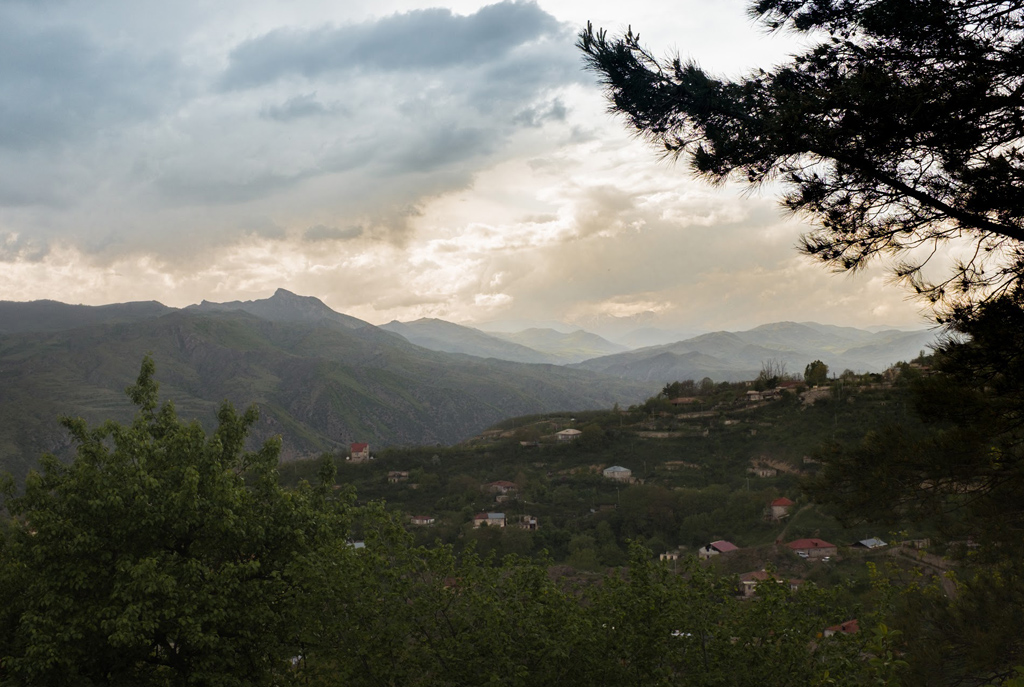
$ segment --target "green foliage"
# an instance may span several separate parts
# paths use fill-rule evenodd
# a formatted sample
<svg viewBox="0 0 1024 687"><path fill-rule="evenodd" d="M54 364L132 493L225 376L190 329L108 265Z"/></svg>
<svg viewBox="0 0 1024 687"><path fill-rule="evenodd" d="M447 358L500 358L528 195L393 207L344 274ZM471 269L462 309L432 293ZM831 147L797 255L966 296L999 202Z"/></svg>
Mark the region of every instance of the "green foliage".
<svg viewBox="0 0 1024 687"><path fill-rule="evenodd" d="M78 447L76 460L66 467L51 456L44 458L41 473L30 473L21 496L8 495L4 503L17 524L5 534L0 559L0 676L4 684L187 684L245 685L278 683L290 672L290 658L298 654L308 618L303 599L320 592L318 579L305 568L346 535L346 504L333 501L325 484L284 491L278 484L276 470L280 441L269 441L254 453L242 450L247 431L256 419L254 408L239 416L228 403L220 408L217 430L209 438L198 423L180 422L171 403L159 405L152 359L145 358L136 384L126 390L139 412L129 426L109 421L91 430L83 420L63 420ZM333 467L324 467L322 477L333 482Z"/></svg>
<svg viewBox="0 0 1024 687"><path fill-rule="evenodd" d="M957 315L952 324L965 338L951 338L936 352L934 373L923 375L910 367L907 372L913 394L913 408L928 425L927 432L909 431L903 423L886 425L867 435L859 445L849 448L835 447L827 457L824 471L809 487L819 500L836 503L847 519L871 518L892 524L898 518L935 521L951 539L970 537L983 546L983 553L1003 559L1020 555L1024 550L1019 524L1024 521L1024 452L1021 447L1024 436L1024 364L1019 356L1024 344L1024 300L1019 296L1006 296Z"/></svg>
<svg viewBox="0 0 1024 687"><path fill-rule="evenodd" d="M816 360L806 366L804 373L804 377L805 383L809 386L824 386L828 381L829 367L820 360Z"/></svg>
<svg viewBox="0 0 1024 687"><path fill-rule="evenodd" d="M956 684L965 680L979 682L1005 672L1024 657L1024 647L1015 628L1024 623L1024 599L1018 591L1024 586L1022 522L1024 518L1024 443L1024 368L1020 353L1024 344L1024 299L1016 292L955 313L951 323L961 337L951 337L935 353L932 370L925 374L909 365L903 373L913 393L914 408L928 426L911 432L904 423L883 426L852 447L836 446L824 456L824 470L807 487L818 501L829 503L844 520L892 523L901 520L934 525L946 539L961 542L949 548L952 555L960 551L967 573L958 581L955 599L931 591L906 596L892 623L903 631L910 684Z"/></svg>

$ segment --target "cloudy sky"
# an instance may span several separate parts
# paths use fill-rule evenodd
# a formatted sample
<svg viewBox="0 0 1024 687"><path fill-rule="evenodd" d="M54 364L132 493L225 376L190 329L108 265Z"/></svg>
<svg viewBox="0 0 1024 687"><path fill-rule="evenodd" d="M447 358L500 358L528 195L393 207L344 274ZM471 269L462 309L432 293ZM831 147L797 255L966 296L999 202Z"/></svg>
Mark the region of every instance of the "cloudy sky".
<svg viewBox="0 0 1024 687"><path fill-rule="evenodd" d="M630 24L659 55L675 50L717 73L734 76L779 62L799 48L788 36L767 36L744 15L745 2L735 0L486 2L265 0L157 3L120 1L0 0L0 300L50 299L89 304L155 299L170 305L269 297L277 287L321 298L333 308L375 323L429 316L456 321L557 320L585 325L603 317L644 315L652 325L736 330L778 320L807 320L850 325L923 325L921 310L878 269L851 277L833 275L795 253L802 224L783 215L769 191L751 194L738 186L712 188L690 179L684 166L665 161L608 113L593 75L583 71L573 37L588 19L617 33Z"/></svg>

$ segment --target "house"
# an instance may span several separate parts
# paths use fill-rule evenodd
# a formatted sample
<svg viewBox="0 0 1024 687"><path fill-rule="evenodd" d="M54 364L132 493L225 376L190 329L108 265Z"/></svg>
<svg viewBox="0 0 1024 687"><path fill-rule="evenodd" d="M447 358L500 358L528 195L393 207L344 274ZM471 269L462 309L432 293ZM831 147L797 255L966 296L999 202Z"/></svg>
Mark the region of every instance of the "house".
<svg viewBox="0 0 1024 687"><path fill-rule="evenodd" d="M483 485L483 489L492 494L508 494L516 491L516 484L510 481L497 481Z"/></svg>
<svg viewBox="0 0 1024 687"><path fill-rule="evenodd" d="M353 462L364 462L370 460L370 451L368 443L352 443L350 446L350 460Z"/></svg>
<svg viewBox="0 0 1024 687"><path fill-rule="evenodd" d="M753 466L747 469L747 472L761 478L769 478L777 476L777 469L762 465L756 465L758 466Z"/></svg>
<svg viewBox="0 0 1024 687"><path fill-rule="evenodd" d="M521 515L519 524L521 528L532 531L536 531L539 526L537 517L530 515Z"/></svg>
<svg viewBox="0 0 1024 687"><path fill-rule="evenodd" d="M680 552L677 550L659 554L659 561L677 561L680 556Z"/></svg>
<svg viewBox="0 0 1024 687"><path fill-rule="evenodd" d="M921 538L919 539L911 539L900 541L900 546L917 549L928 549L931 545L930 538Z"/></svg>
<svg viewBox="0 0 1024 687"><path fill-rule="evenodd" d="M555 435L558 441L562 442L565 441L572 441L578 439L582 434L582 431L570 428L557 432Z"/></svg>
<svg viewBox="0 0 1024 687"><path fill-rule="evenodd" d="M826 628L823 632L824 637L829 637L839 633L846 634L856 634L859 630L859 624L857 619L851 619L840 624Z"/></svg>
<svg viewBox="0 0 1024 687"><path fill-rule="evenodd" d="M763 396L762 392L755 390L750 390L746 392L746 400L749 402L758 402L763 400Z"/></svg>
<svg viewBox="0 0 1024 687"><path fill-rule="evenodd" d="M761 583L768 580L773 580L779 584L785 584L783 580L764 570L743 573L739 578L739 594L745 598L754 596L757 586Z"/></svg>
<svg viewBox="0 0 1024 687"><path fill-rule="evenodd" d="M602 473L605 478L621 481L629 482L631 479L631 470L621 466L612 466L603 470Z"/></svg>
<svg viewBox="0 0 1024 687"><path fill-rule="evenodd" d="M780 497L769 504L771 519L778 520L788 516L790 510L793 505L796 505L791 500L785 497Z"/></svg>
<svg viewBox="0 0 1024 687"><path fill-rule="evenodd" d="M698 557L702 559L706 559L717 555L739 550L739 547L725 540L719 540L710 543L698 550Z"/></svg>
<svg viewBox="0 0 1024 687"><path fill-rule="evenodd" d="M870 550L882 548L887 546L887 543L878 538L871 538L859 541L853 544L851 548L862 548Z"/></svg>
<svg viewBox="0 0 1024 687"><path fill-rule="evenodd" d="M809 539L800 539L786 544L787 547L803 558L820 558L837 555L837 546L820 539L812 538Z"/></svg>
<svg viewBox="0 0 1024 687"><path fill-rule="evenodd" d="M394 484L395 483L407 481L409 477L409 471L389 471L387 477L388 483Z"/></svg>
<svg viewBox="0 0 1024 687"><path fill-rule="evenodd" d="M435 518L431 516L421 515L416 515L410 517L410 524L418 526L427 526L435 524Z"/></svg>
<svg viewBox="0 0 1024 687"><path fill-rule="evenodd" d="M696 397L678 397L670 400L670 403L674 406L680 406L698 403L700 399Z"/></svg>
<svg viewBox="0 0 1024 687"><path fill-rule="evenodd" d="M478 528L484 526L505 528L506 524L506 519L504 513L486 512L475 514L473 522L474 528Z"/></svg>

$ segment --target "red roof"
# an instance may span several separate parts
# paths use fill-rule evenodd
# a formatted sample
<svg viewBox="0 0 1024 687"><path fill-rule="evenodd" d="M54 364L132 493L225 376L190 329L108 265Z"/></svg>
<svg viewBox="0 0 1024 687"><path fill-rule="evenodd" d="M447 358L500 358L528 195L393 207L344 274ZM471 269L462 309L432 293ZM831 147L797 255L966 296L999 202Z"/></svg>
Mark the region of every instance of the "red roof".
<svg viewBox="0 0 1024 687"><path fill-rule="evenodd" d="M712 542L709 546L715 549L721 553L729 552L739 550L739 547L727 541L723 540L717 540L719 541Z"/></svg>
<svg viewBox="0 0 1024 687"><path fill-rule="evenodd" d="M503 480L490 483L488 486L515 488L516 484L510 481Z"/></svg>
<svg viewBox="0 0 1024 687"><path fill-rule="evenodd" d="M836 548L835 545L820 539L815 539L801 539L788 543L786 546L793 550L815 549L826 548Z"/></svg>
<svg viewBox="0 0 1024 687"><path fill-rule="evenodd" d="M367 449L369 443L353 443L349 445L352 452L361 452Z"/></svg>
<svg viewBox="0 0 1024 687"><path fill-rule="evenodd" d="M836 633L853 634L857 633L859 630L859 624L857 619L852 619L837 625L826 628L826 631L831 631Z"/></svg>
<svg viewBox="0 0 1024 687"><path fill-rule="evenodd" d="M764 581L770 579L774 579L776 578L765 570L743 573L739 579L742 581Z"/></svg>
<svg viewBox="0 0 1024 687"><path fill-rule="evenodd" d="M788 507L794 505L794 502L785 497L781 497L769 503L772 507Z"/></svg>

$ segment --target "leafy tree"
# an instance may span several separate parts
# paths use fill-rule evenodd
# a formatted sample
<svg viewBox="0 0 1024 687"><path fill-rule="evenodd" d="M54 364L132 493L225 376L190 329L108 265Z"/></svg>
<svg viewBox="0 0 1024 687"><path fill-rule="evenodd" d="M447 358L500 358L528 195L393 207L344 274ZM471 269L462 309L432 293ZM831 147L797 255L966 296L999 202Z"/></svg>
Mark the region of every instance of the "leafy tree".
<svg viewBox="0 0 1024 687"><path fill-rule="evenodd" d="M1024 555L1024 406L1024 295L1003 297L961 313L951 323L963 338L951 338L936 352L933 374L914 376L911 383L915 411L931 428L924 437L900 424L880 427L855 447L833 446L824 454L825 464L819 479L809 485L817 498L834 503L837 513L846 520L871 519L895 525L902 519L934 522L952 539L972 538L993 555L1003 557Z"/></svg>
<svg viewBox="0 0 1024 687"><path fill-rule="evenodd" d="M691 396L696 393L697 389L694 380L684 380L670 383L665 386L658 396L670 400L679 397Z"/></svg>
<svg viewBox="0 0 1024 687"><path fill-rule="evenodd" d="M816 360L806 366L804 373L804 380L808 386L822 386L826 384L828 380L829 367L820 360Z"/></svg>
<svg viewBox="0 0 1024 687"><path fill-rule="evenodd" d="M817 500L831 504L836 514L849 525L863 520L893 525L908 520L936 527L948 540L972 543L968 572L960 581L956 600L934 595L905 600L909 608L899 613L915 684L951 684L986 681L1024 661L1024 647L1016 629L1024 619L1024 525L1024 323L1024 294L1016 293L955 313L950 324L962 337L951 338L935 352L933 374L913 376L914 411L927 423L928 432L912 431L904 424L893 424L869 433L858 446L834 446L823 454L823 471L807 487Z"/></svg>
<svg viewBox="0 0 1024 687"><path fill-rule="evenodd" d="M280 441L272 440L253 453L242 449L248 429L257 418L254 407L240 415L227 403L219 409L217 430L209 438L197 422L182 423L170 402L158 406L153 360L145 358L136 384L126 390L139 412L129 426L109 421L91 430L82 419L62 421L78 446L76 459L67 467L51 456L43 457L41 473L31 472L20 497L9 489L4 504L17 523L4 537L0 557L0 682L7 684L255 685L283 683L291 673L291 658L300 655L310 619L304 601L322 591L316 562L336 548L347 532L347 504L334 501L327 485L333 481L333 464L322 465L320 486L284 491L278 484L276 470Z"/></svg>
<svg viewBox="0 0 1024 687"><path fill-rule="evenodd" d="M737 177L753 187L777 180L787 189L781 200L787 209L810 216L818 226L802 239L802 251L839 270L856 270L876 256L891 256L895 276L934 301L966 302L980 294L1018 283L1024 273L1024 166L1022 100L1024 93L1024 6L1017 0L753 0L749 12L772 31L785 29L824 39L786 64L734 81L715 78L694 63L654 58L632 30L616 40L588 25L577 43L606 86L613 111L623 114L637 132L662 145L669 155L688 154L693 172L714 183ZM971 248L940 281L927 281L921 269L936 248L951 240L971 242Z"/></svg>
<svg viewBox="0 0 1024 687"><path fill-rule="evenodd" d="M787 587L773 582L760 585L758 599L752 603L737 600L734 580L717 576L711 569L701 567L693 557L681 562L683 574L672 574L667 566L651 560L649 551L635 544L631 548L628 576L612 576L590 595L594 649L604 660L584 665L598 667L601 673L587 676L583 684L608 685L682 685L698 687L730 685L751 687L824 684L848 684L858 670L853 661L860 647L848 641L823 642L818 638L822 629L839 621L843 614L833 596L811 586L792 596Z"/></svg>

